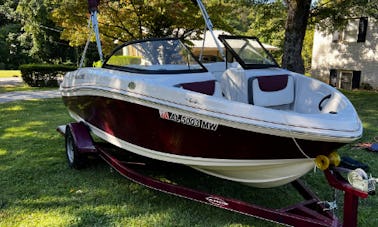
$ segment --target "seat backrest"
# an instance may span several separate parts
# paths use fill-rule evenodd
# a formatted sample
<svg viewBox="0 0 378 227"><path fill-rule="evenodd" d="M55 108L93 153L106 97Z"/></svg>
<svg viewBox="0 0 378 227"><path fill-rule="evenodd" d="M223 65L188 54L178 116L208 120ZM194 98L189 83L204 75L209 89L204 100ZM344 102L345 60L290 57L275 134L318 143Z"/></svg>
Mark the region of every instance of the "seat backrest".
<svg viewBox="0 0 378 227"><path fill-rule="evenodd" d="M253 77L249 78L248 83L248 100L250 104L266 107L285 105L293 103L294 99L294 80L292 76L286 75L276 75L272 76L263 76Z"/></svg>
<svg viewBox="0 0 378 227"><path fill-rule="evenodd" d="M222 75L220 82L221 88L222 86L222 91L227 99L238 102L247 103L248 103L248 80L246 76L245 70L241 68L228 68Z"/></svg>

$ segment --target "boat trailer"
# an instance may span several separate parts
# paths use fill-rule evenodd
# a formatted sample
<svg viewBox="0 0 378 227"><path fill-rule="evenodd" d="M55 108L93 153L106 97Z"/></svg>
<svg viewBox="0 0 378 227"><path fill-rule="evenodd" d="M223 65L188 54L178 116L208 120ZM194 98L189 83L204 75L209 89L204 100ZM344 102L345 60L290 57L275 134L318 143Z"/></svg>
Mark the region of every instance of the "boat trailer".
<svg viewBox="0 0 378 227"><path fill-rule="evenodd" d="M80 122L57 127L57 131L65 136L65 143L68 161L69 165L74 168L79 169L83 167L84 159L90 155L97 155L123 176L135 182L150 188L170 194L196 201L217 207L250 216L273 222L291 226L357 226L358 202L360 198L367 198L369 194L353 187L348 182L341 174L337 167L331 167L323 171L330 186L336 189L344 192L343 221L340 221L331 210L328 204L323 202L299 180L294 181L291 183L298 192L304 198L301 202L284 208L278 209L267 208L231 198L227 198L222 196L211 194L175 184L168 183L140 173L136 170L144 165L137 165L127 160L120 160L113 155L109 148L109 144L94 142L89 130L85 124Z"/></svg>

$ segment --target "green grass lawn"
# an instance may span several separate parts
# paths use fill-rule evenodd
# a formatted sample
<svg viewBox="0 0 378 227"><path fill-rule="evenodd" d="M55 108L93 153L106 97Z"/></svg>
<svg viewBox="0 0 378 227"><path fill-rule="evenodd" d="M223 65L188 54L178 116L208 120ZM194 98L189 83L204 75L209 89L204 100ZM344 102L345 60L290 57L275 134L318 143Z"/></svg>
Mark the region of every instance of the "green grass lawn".
<svg viewBox="0 0 378 227"><path fill-rule="evenodd" d="M23 101L0 104L0 226L278 226L275 224L238 214L152 190L123 178L106 164L100 160L91 160L91 165L80 171L69 168L66 161L63 137L56 132L56 127L72 121L60 99L47 99L45 100ZM221 180L194 171L185 170L173 170L159 177L165 179L166 174L174 180L202 190L242 199L251 202L270 207L278 207L300 201L291 185L287 185L271 189L256 189ZM372 141L373 137L378 135L378 92L354 91L345 93L355 105L364 124L365 132L360 141ZM359 202L359 226L378 226L377 208L378 204L378 196L372 196ZM322 199L332 200L333 191L327 185L321 171L308 173L303 179ZM378 177L378 153L373 153L362 150L351 150L349 145L339 150L340 155L348 155L369 165L372 175ZM338 201L342 200L343 194L338 192ZM340 202L338 214L343 209Z"/></svg>
<svg viewBox="0 0 378 227"><path fill-rule="evenodd" d="M0 78L14 77L17 76L15 77L20 77L21 75L21 74L20 70L0 70Z"/></svg>
<svg viewBox="0 0 378 227"><path fill-rule="evenodd" d="M14 85L0 86L0 94L3 93L9 92L26 91L34 91L51 90L55 90L59 88L55 87L31 87L28 85L24 83L22 85L12 86Z"/></svg>

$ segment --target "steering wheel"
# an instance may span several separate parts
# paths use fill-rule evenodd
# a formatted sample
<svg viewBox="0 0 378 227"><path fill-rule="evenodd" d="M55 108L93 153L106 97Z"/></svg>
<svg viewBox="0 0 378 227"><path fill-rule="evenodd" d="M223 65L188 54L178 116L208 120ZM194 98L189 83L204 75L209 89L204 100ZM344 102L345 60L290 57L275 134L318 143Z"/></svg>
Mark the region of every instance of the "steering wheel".
<svg viewBox="0 0 378 227"><path fill-rule="evenodd" d="M321 112L323 108L323 106L322 105L325 100L330 99L332 95L330 94L322 98L320 102L319 103L318 108Z"/></svg>

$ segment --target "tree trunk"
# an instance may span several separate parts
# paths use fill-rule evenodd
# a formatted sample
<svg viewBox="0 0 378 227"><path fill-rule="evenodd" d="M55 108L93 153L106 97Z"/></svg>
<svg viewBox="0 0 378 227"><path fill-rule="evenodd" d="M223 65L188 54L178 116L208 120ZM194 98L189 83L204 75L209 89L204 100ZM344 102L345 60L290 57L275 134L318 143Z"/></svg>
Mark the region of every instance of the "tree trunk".
<svg viewBox="0 0 378 227"><path fill-rule="evenodd" d="M282 67L292 71L300 73L304 73L304 65L303 60L301 55L303 43L306 31L307 23L309 15L310 10L311 0L285 0L288 8L288 12L287 16L285 36L284 43L284 47L282 61Z"/></svg>

